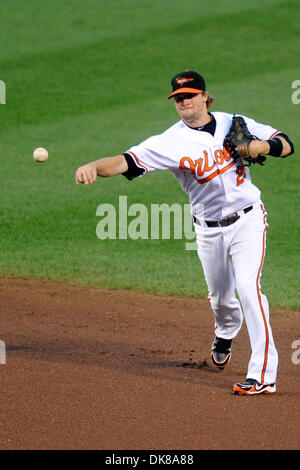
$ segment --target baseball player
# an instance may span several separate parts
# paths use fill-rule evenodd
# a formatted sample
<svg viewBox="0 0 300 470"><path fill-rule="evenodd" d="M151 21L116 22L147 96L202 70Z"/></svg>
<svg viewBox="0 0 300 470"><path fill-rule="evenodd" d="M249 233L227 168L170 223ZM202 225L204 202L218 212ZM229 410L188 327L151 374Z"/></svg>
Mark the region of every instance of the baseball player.
<svg viewBox="0 0 300 470"><path fill-rule="evenodd" d="M201 261L208 288L208 297L214 315L215 331L211 352L212 364L221 370L230 362L232 341L237 335L245 318L251 346L251 354L245 381L233 385L233 393L251 395L272 393L276 391L278 356L269 319L269 308L267 299L261 290L260 280L266 249L267 214L261 199L259 190L251 181L249 166L244 165L248 159L238 158L246 155L253 162L265 155L281 158L294 153L294 147L287 135L268 125L261 124L245 116L240 117L252 137L244 146L244 152L238 153L239 147L224 146L224 140L232 128L234 115L228 113L207 111L214 100L207 91L204 78L196 72L187 70L176 75L171 81L172 93L167 97L174 100L176 110L181 119L163 133L151 137L117 156L104 158L87 164L77 169L76 184L93 184L98 176L107 177L122 174L129 180L145 175L155 170L169 170L177 179L189 197L198 243L198 255Z"/></svg>

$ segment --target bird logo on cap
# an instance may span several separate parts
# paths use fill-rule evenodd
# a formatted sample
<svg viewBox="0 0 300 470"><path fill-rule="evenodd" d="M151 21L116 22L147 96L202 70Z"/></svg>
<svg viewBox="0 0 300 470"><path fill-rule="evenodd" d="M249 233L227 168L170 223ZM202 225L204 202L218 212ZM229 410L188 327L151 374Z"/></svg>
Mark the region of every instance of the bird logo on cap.
<svg viewBox="0 0 300 470"><path fill-rule="evenodd" d="M191 81L195 81L193 80L195 79L191 78L180 77L176 79L176 83L181 86L182 86L186 83Z"/></svg>

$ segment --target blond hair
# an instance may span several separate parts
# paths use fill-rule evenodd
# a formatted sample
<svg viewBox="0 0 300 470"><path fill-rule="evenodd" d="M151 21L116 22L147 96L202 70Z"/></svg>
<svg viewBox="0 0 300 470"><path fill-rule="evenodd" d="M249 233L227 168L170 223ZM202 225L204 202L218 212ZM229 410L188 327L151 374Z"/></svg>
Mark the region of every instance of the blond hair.
<svg viewBox="0 0 300 470"><path fill-rule="evenodd" d="M214 101L214 97L208 92L206 92L207 94L207 99L206 103L207 109L212 106L212 105Z"/></svg>

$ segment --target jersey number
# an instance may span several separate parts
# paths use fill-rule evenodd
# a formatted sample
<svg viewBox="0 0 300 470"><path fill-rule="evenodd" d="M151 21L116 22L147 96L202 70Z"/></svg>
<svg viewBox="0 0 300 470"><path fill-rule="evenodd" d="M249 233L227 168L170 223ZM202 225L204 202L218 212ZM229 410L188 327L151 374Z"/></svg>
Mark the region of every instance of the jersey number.
<svg viewBox="0 0 300 470"><path fill-rule="evenodd" d="M241 185L245 180L247 175L246 174L246 170L244 166L243 165L239 165L237 168L236 172L237 174L237 186Z"/></svg>

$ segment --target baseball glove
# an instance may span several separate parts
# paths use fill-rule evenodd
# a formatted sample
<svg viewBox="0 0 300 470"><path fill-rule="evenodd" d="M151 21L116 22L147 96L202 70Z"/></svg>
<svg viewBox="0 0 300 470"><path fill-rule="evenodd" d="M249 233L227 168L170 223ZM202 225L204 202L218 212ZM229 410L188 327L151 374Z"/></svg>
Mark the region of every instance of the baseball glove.
<svg viewBox="0 0 300 470"><path fill-rule="evenodd" d="M254 140L260 140L251 134L248 129L244 119L240 116L236 116L235 113L232 119L232 124L228 134L225 136L224 145L230 152L235 160L240 160L239 164L240 163L246 166L256 163L263 165L266 158L264 155L260 155L256 158L251 158L249 151L249 147L250 143Z"/></svg>

